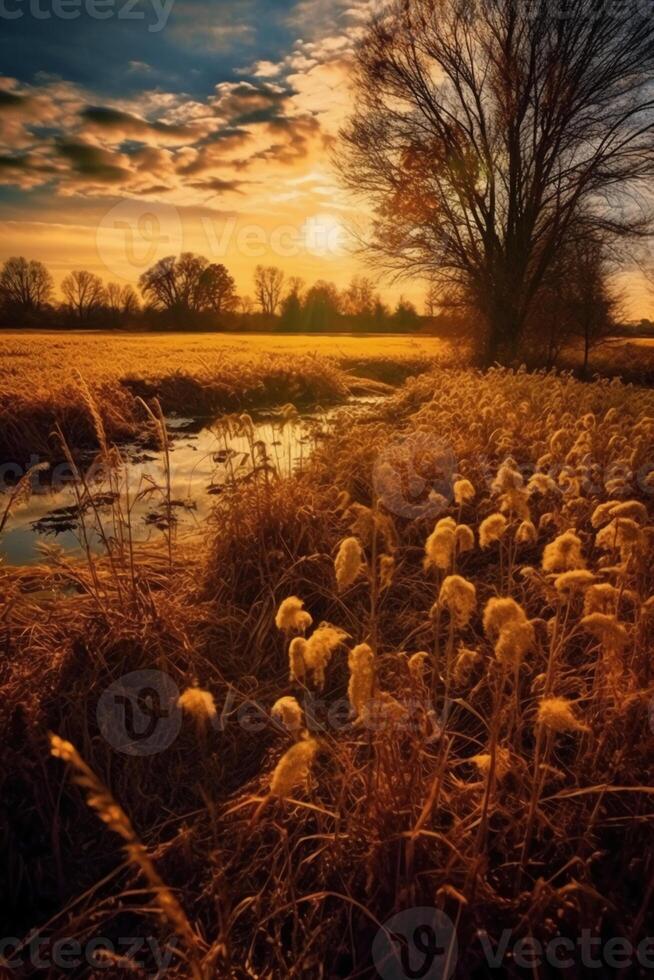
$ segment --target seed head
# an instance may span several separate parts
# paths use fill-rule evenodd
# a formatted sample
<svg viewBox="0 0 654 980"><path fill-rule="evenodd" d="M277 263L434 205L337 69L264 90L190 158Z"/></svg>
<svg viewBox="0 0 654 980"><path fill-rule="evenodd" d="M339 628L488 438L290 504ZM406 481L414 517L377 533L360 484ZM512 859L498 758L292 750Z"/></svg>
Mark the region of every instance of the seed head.
<svg viewBox="0 0 654 980"><path fill-rule="evenodd" d="M178 700L178 706L191 716L198 723L203 725L215 719L217 714L213 695L208 691L195 687L188 687L180 696Z"/></svg>
<svg viewBox="0 0 654 980"><path fill-rule="evenodd" d="M481 524L479 528L479 539L481 548L486 548L503 537L507 527L507 521L503 514L499 513L494 513L485 519Z"/></svg>
<svg viewBox="0 0 654 980"><path fill-rule="evenodd" d="M547 572L561 572L585 567L585 562L581 553L581 541L574 531L570 530L558 536L544 548L542 567Z"/></svg>
<svg viewBox="0 0 654 980"><path fill-rule="evenodd" d="M291 696L284 696L276 701L271 710L271 716L276 720L280 721L287 730L294 732L299 731L303 726L304 721L303 710L295 698Z"/></svg>
<svg viewBox="0 0 654 980"><path fill-rule="evenodd" d="M476 589L473 583L458 575L450 575L444 579L440 590L438 602L440 606L447 608L456 626L461 628L467 625L476 606Z"/></svg>
<svg viewBox="0 0 654 980"><path fill-rule="evenodd" d="M539 703L537 721L550 731L557 733L579 731L589 731L588 727L577 719L573 712L571 702L564 698L558 697L544 699Z"/></svg>
<svg viewBox="0 0 654 980"><path fill-rule="evenodd" d="M295 596L290 596L284 600L279 607L275 618L275 622L278 629L288 633L295 632L304 634L313 621L311 615L307 612L303 610L304 602Z"/></svg>
<svg viewBox="0 0 654 980"><path fill-rule="evenodd" d="M368 644L363 643L356 646L350 653L348 659L348 664L350 671L350 677L348 687L348 697L357 718L361 717L372 697L374 682L374 652Z"/></svg>
<svg viewBox="0 0 654 980"><path fill-rule="evenodd" d="M363 567L364 563L363 555L360 543L356 537L347 537L341 544L334 562L334 566L339 593L343 591L355 582Z"/></svg>
<svg viewBox="0 0 654 980"><path fill-rule="evenodd" d="M454 498L456 504L461 505L466 503L474 499L476 492L472 483L466 479L462 478L455 481L453 486Z"/></svg>
<svg viewBox="0 0 654 980"><path fill-rule="evenodd" d="M311 737L297 742L287 750L278 763L273 773L270 786L270 794L283 798L288 797L292 790L299 786L306 785L312 763L319 747L317 741Z"/></svg>

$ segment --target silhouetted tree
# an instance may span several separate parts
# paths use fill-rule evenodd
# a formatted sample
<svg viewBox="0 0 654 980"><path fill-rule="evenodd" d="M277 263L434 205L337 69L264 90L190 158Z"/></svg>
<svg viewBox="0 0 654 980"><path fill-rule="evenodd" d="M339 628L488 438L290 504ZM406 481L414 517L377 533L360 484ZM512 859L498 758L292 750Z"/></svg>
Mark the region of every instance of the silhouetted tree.
<svg viewBox="0 0 654 980"><path fill-rule="evenodd" d="M396 329L403 331L407 331L415 329L419 322L419 316L414 304L403 297L401 297L393 314L393 323Z"/></svg>
<svg viewBox="0 0 654 980"><path fill-rule="evenodd" d="M263 313L269 316L275 316L280 303L284 281L284 273L276 267L258 265L255 270L255 293L256 299Z"/></svg>
<svg viewBox="0 0 654 980"><path fill-rule="evenodd" d="M336 319L340 313L340 297L336 286L332 283L319 280L307 292L304 305L304 321L306 329L310 331L326 331L334 327Z"/></svg>
<svg viewBox="0 0 654 980"><path fill-rule="evenodd" d="M566 298L570 313L572 333L582 341L583 356L582 369L584 375L588 374L590 352L614 331L620 307L620 297L610 285L608 263L602 243L596 240L586 239L576 242L572 251L570 273Z"/></svg>
<svg viewBox="0 0 654 980"><path fill-rule="evenodd" d="M108 316L109 324L114 327L122 326L138 313L140 306L136 292L130 284L122 285L111 281L105 288L105 303Z"/></svg>
<svg viewBox="0 0 654 980"><path fill-rule="evenodd" d="M354 276L350 284L343 293L341 306L343 314L359 318L370 320L373 314L376 299L374 283L368 278L364 276Z"/></svg>
<svg viewBox="0 0 654 980"><path fill-rule="evenodd" d="M201 293L200 302L202 307L218 315L232 312L236 307L238 300L235 281L223 264L211 264L202 272L201 283Z"/></svg>
<svg viewBox="0 0 654 980"><path fill-rule="evenodd" d="M179 257L169 256L162 259L139 277L139 286L144 297L154 310L163 311L170 315L177 326L191 326L190 320L203 309L205 294L203 286L203 276L209 264L207 259L193 253L182 253Z"/></svg>
<svg viewBox="0 0 654 980"><path fill-rule="evenodd" d="M53 279L44 264L36 260L29 261L22 257L11 257L5 261L0 274L0 302L12 316L17 316L21 321L41 311L51 301L53 293Z"/></svg>
<svg viewBox="0 0 654 980"><path fill-rule="evenodd" d="M106 294L104 286L99 276L87 270L74 270L62 280L61 289L67 304L80 323L89 323L92 317L106 302Z"/></svg>
<svg viewBox="0 0 654 980"><path fill-rule="evenodd" d="M302 293L304 285L303 280L298 277L292 277L289 281L289 291L282 302L281 313L281 324L282 328L290 331L299 331L302 327L302 316L303 312L302 297Z"/></svg>
<svg viewBox="0 0 654 980"><path fill-rule="evenodd" d="M554 6L546 0L479 0L398 0L372 20L356 57L356 110L342 135L341 170L349 187L372 200L376 218L367 248L382 265L403 274L421 274L471 296L487 327L486 360L513 359L543 280L581 211L591 228L612 237L645 234L651 213L644 193L654 173L654 118L651 85L654 62L654 18L639 4L607 4L586 0Z"/></svg>

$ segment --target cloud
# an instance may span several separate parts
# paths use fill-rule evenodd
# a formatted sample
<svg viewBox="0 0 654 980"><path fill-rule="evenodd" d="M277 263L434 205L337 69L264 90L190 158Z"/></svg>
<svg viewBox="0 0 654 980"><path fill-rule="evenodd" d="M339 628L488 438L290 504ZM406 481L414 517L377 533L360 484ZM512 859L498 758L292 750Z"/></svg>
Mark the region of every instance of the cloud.
<svg viewBox="0 0 654 980"><path fill-rule="evenodd" d="M160 121L151 122L133 114L112 107L91 105L83 108L80 113L81 124L89 131L103 132L121 140L130 138L145 142L163 143L167 145L187 142L198 135L192 126L175 125Z"/></svg>

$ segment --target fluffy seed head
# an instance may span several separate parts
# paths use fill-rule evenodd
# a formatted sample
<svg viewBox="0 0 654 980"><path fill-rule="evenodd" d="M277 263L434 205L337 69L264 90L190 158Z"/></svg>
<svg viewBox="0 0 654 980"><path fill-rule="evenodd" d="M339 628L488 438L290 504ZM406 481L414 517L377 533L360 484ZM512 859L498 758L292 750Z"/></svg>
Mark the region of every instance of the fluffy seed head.
<svg viewBox="0 0 654 980"><path fill-rule="evenodd" d="M581 553L581 541L574 531L570 530L560 535L546 546L543 553L542 566L545 571L554 572L561 572L585 567L585 562Z"/></svg>
<svg viewBox="0 0 654 980"><path fill-rule="evenodd" d="M380 589L383 590L389 588L392 583L395 566L395 559L389 555L381 555L379 561L379 579Z"/></svg>
<svg viewBox="0 0 654 980"><path fill-rule="evenodd" d="M476 606L476 589L473 583L458 575L450 575L444 579L440 590L438 602L448 610L456 626L461 628L467 625Z"/></svg>
<svg viewBox="0 0 654 980"><path fill-rule="evenodd" d="M364 562L363 555L360 543L356 537L347 537L341 544L334 562L334 566L338 590L343 591L354 583L361 572Z"/></svg>
<svg viewBox="0 0 654 980"><path fill-rule="evenodd" d="M271 716L282 723L284 727L290 731L299 731L303 725L303 710L295 698L291 696L284 696L276 701L271 710Z"/></svg>
<svg viewBox="0 0 654 980"><path fill-rule="evenodd" d="M461 505L466 503L474 499L476 492L474 487L469 480L462 478L455 481L453 486L454 498L456 504Z"/></svg>
<svg viewBox="0 0 654 980"><path fill-rule="evenodd" d="M457 525L455 533L455 540L457 553L462 553L474 550L475 544L475 539L473 530L467 525Z"/></svg>
<svg viewBox="0 0 654 980"><path fill-rule="evenodd" d="M305 633L307 629L312 623L312 618L310 614L303 610L304 602L295 596L291 596L282 601L276 614L275 621L277 628L288 633L292 632Z"/></svg>
<svg viewBox="0 0 654 980"><path fill-rule="evenodd" d="M503 514L499 513L494 513L485 519L481 524L479 528L479 540L481 548L486 548L503 537L507 527L507 521Z"/></svg>
<svg viewBox="0 0 654 980"><path fill-rule="evenodd" d="M278 763L273 773L270 786L271 795L283 798L288 797L292 790L299 786L306 785L313 760L318 750L318 744L315 739L309 738L297 742L287 750Z"/></svg>
<svg viewBox="0 0 654 980"><path fill-rule="evenodd" d="M646 524L648 517L647 510L644 504L638 501L630 500L616 504L611 507L610 514L611 518L628 518L640 524Z"/></svg>
<svg viewBox="0 0 654 980"><path fill-rule="evenodd" d="M348 638L348 634L344 631L327 623L321 623L311 636L306 642L302 652L305 666L313 672L313 681L318 689L323 689L325 678L325 670L335 650Z"/></svg>
<svg viewBox="0 0 654 980"><path fill-rule="evenodd" d="M523 520L516 531L516 542L520 544L529 544L534 543L537 539L537 532L536 528L531 520Z"/></svg>
<svg viewBox="0 0 654 980"><path fill-rule="evenodd" d="M517 668L524 656L535 644L535 635L533 625L529 622L523 609L511 597L490 599L486 605L483 618L484 631L489 638L494 641L494 649L497 660L505 667Z"/></svg>
<svg viewBox="0 0 654 980"><path fill-rule="evenodd" d="M450 569L456 543L455 522L449 523L450 518L445 518L437 523L436 527L425 543L425 553L424 566L425 570L434 567L443 570Z"/></svg>
<svg viewBox="0 0 654 980"><path fill-rule="evenodd" d="M584 614L587 616L595 612L606 613L610 614L616 610L619 591L614 586L609 583L599 583L590 586L585 592L584 605Z"/></svg>
<svg viewBox="0 0 654 980"><path fill-rule="evenodd" d="M496 750L495 769L496 778L501 781L511 770L511 755L508 749L498 746ZM490 771L491 763L491 753L481 753L471 757L470 761L474 763L481 775L487 777Z"/></svg>
<svg viewBox="0 0 654 980"><path fill-rule="evenodd" d="M591 586L595 581L595 576L589 571L582 569L577 569L570 571L561 573L554 579L554 586L558 593L563 596L569 596L574 593L578 593L583 592Z"/></svg>
<svg viewBox="0 0 654 980"><path fill-rule="evenodd" d="M361 717L372 697L374 682L374 652L368 644L363 643L354 647L348 658L348 664L350 671L350 677L348 687L348 698L357 718Z"/></svg>
<svg viewBox="0 0 654 980"><path fill-rule="evenodd" d="M539 723L549 730L556 733L579 731L589 731L588 727L577 719L573 712L571 702L564 698L558 697L544 699L539 705L537 719Z"/></svg>
<svg viewBox="0 0 654 980"><path fill-rule="evenodd" d="M180 696L178 700L178 706L181 708L198 722L204 724L215 719L217 714L213 695L208 691L195 687L188 687Z"/></svg>
<svg viewBox="0 0 654 980"><path fill-rule="evenodd" d="M306 675L306 651L307 641L302 637L295 637L291 642L289 646L289 669L291 682L303 683Z"/></svg>
<svg viewBox="0 0 654 980"><path fill-rule="evenodd" d="M408 659L408 668L412 678L417 681L421 681L429 659L429 653L422 651L415 653Z"/></svg>
<svg viewBox="0 0 654 980"><path fill-rule="evenodd" d="M581 618L580 624L610 649L615 650L622 650L628 642L629 637L626 629L617 619L615 615L594 612Z"/></svg>
<svg viewBox="0 0 654 980"><path fill-rule="evenodd" d="M453 677L455 684L459 686L467 683L474 668L482 659L481 655L476 651L462 646L459 650L453 665Z"/></svg>

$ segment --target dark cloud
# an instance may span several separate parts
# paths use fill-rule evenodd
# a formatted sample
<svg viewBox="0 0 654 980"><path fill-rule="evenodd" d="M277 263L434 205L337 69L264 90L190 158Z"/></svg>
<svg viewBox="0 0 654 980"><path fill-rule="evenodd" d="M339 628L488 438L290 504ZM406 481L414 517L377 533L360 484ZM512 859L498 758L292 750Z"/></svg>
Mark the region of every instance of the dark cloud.
<svg viewBox="0 0 654 980"><path fill-rule="evenodd" d="M242 186L242 182L214 177L196 181L191 181L189 185L195 189L203 191L209 191L215 193L226 193L230 192L243 193Z"/></svg>
<svg viewBox="0 0 654 980"><path fill-rule="evenodd" d="M0 111L7 109L19 109L29 105L29 99L19 94L5 90L0 89Z"/></svg>
<svg viewBox="0 0 654 980"><path fill-rule="evenodd" d="M66 141L57 144L56 149L57 153L69 162L74 172L80 176L86 177L101 183L118 183L128 180L131 176L130 170L116 163L116 156L105 150L82 142Z"/></svg>
<svg viewBox="0 0 654 980"><path fill-rule="evenodd" d="M192 138L193 130L185 126L167 124L159 121L151 122L126 112L111 107L99 106L88 106L80 111L81 121L89 123L106 131L112 131L136 137L155 133L176 138Z"/></svg>

